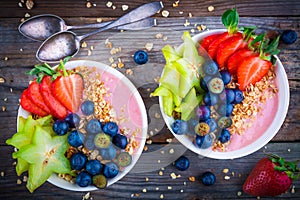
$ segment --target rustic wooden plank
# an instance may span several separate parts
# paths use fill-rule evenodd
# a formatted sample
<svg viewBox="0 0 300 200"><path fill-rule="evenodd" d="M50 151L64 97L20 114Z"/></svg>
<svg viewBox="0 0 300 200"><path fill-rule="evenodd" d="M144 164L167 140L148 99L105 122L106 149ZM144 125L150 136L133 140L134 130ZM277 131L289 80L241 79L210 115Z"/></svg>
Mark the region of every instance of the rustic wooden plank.
<svg viewBox="0 0 300 200"><path fill-rule="evenodd" d="M131 172L118 182L104 190L91 191L91 196L95 199L109 199L113 198L120 199L130 199L132 194L138 194L139 198L134 196L135 199L159 199L162 193L165 199L185 199L189 200L194 199L235 199L239 198L248 199L254 199L243 192L240 197L236 194L242 190L242 185L246 178L257 161L264 156L264 152L275 153L289 160L293 160L300 157L300 146L296 143L272 143L256 152L243 158L231 160L218 160L199 157L191 151L187 151L183 154L191 160L190 168L184 172L176 170L172 165L170 165L161 170L154 157L153 162L153 166L157 165L156 170L140 173ZM65 199L81 199L85 192L73 192L61 189L54 186L47 182L32 194L27 191L24 183L17 185L16 182L18 178L22 180L24 176L17 177L12 163L11 154L13 150L11 147L1 147L3 153L0 159L0 171L4 172L5 176L0 178L0 195L1 199L53 199L54 195L56 200ZM217 179L215 186L206 187L197 180L197 179L204 171L211 171L216 175ZM300 194L297 190L300 185L300 180L293 182L297 192L293 194L290 190L285 194L279 196L278 199L300 199ZM177 174L182 176L174 180L171 179L170 174L173 173ZM196 181L191 183L189 180L190 175L196 177ZM226 168L229 169L229 173L225 174L221 171ZM230 176L229 180L224 179L225 175ZM159 171L163 171L163 175L159 176ZM148 191L143 193L143 188ZM137 163L137 165L143 165L143 163ZM265 199L275 199L270 197ZM148 181L145 180L148 176Z"/></svg>
<svg viewBox="0 0 300 200"><path fill-rule="evenodd" d="M248 0L238 1L228 1L224 0L218 1L206 0L185 0L180 2L178 7L172 7L175 1L163 1L166 10L170 11L170 17L175 17L188 16L188 13L192 13L195 16L219 16L227 9L235 7L237 8L241 16L299 16L300 10L300 2L296 0L280 1L282 0L260 0L252 1ZM31 10L27 10L24 4L22 8L18 6L19 1L9 1L1 0L0 5L1 12L0 17L16 17L20 18L24 17L25 13L29 13L33 15L44 13L50 13L59 15L65 17L76 17L80 16L85 17L117 17L122 15L142 4L146 1L136 0L128 1L124 0L112 1L116 9L114 10L106 6L107 1L97 0L90 1L96 5L89 8L86 7L86 1L75 1L69 0L59 1L51 0L45 1L39 0L35 0L35 7ZM121 6L126 4L130 7L127 11L122 11ZM213 5L215 9L213 12L208 12L208 7ZM148 2L152 2L156 0L147 1ZM161 14L157 14L157 16L161 16ZM183 11L183 14L179 13Z"/></svg>

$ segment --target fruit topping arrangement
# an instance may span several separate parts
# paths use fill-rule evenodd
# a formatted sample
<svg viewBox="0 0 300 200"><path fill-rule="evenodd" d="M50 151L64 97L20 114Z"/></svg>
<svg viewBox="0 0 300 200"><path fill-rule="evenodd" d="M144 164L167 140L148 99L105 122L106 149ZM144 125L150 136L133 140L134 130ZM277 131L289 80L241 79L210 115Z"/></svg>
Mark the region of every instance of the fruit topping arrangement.
<svg viewBox="0 0 300 200"><path fill-rule="evenodd" d="M47 64L37 65L28 73L31 75L36 75L36 77L22 94L20 103L22 108L30 113L27 118L19 116L18 123L18 132L5 142L13 146L17 149L13 154L13 158L17 159L16 171L19 176L28 170L28 181L26 186L31 193L40 186L54 173L64 179L81 187L94 186L98 188L105 188L109 180L115 177L123 171L128 166L132 163L132 157L135 152L134 149L138 147L138 141L135 140L134 133L130 133L119 126L119 122L116 118L116 114L111 104L104 96L111 95L105 85L101 80L101 73L92 68L80 66L72 70L65 70L65 64L68 59L64 59L55 70Z"/></svg>
<svg viewBox="0 0 300 200"><path fill-rule="evenodd" d="M188 32L184 32L183 37L183 43L180 47L175 49L168 44L162 49L166 62L163 72L159 81L161 85L151 94L154 96L160 96L163 110L166 115L172 119L170 126L174 133L180 135L185 135L191 139L197 148L225 151L230 142L232 135L236 134L242 134L247 128L251 127L252 123L256 118L257 113L261 111L262 104L266 103L266 99L275 96L278 91L275 81L276 76L274 71L276 58L273 56L279 53L278 46L279 37L271 41L264 33L257 35L254 32L257 27L238 27L239 16L236 9L229 9L222 16L222 21L227 31L209 35L195 43Z"/></svg>

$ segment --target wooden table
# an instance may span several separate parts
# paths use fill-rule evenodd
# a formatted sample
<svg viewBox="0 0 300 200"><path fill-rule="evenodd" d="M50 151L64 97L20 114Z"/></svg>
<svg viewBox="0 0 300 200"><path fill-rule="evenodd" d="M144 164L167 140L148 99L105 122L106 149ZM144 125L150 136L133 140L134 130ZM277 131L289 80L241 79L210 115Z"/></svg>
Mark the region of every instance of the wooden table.
<svg viewBox="0 0 300 200"><path fill-rule="evenodd" d="M279 44L281 51L279 55L288 76L290 88L290 103L286 120L277 134L267 145L256 152L245 157L231 160L219 160L201 157L174 142L178 154L184 154L191 160L190 168L183 172L177 170L171 165L158 157L150 161L144 158L152 151L165 149L165 153L169 154L166 140L173 137L164 124L161 118L155 122L149 122L149 133L155 134L147 140L148 151L144 152L135 169L119 181L106 189L91 192L90 196L94 199L198 199L256 199L242 192L242 185L253 166L267 152L275 153L292 160L300 159L300 111L300 43L298 39L293 45ZM170 12L168 17L163 17L161 13L155 15L158 23L157 27L142 31L120 33L114 30L107 31L86 39L87 47L81 49L79 53L73 60L80 59L94 60L110 65L110 54L104 43L108 37L115 47L122 47L122 52L115 56L115 60L120 57L125 65L122 69L116 68L126 75L138 88L143 98L150 118L157 119L153 117L158 110L158 99L149 97L150 92L158 85L154 80L160 75L164 61L161 51L162 47L167 44L176 45L180 44L180 37L185 30L194 31L193 35L200 32L196 27L202 25L209 29L223 28L220 17L225 10L236 7L240 15L240 25L256 25L259 32L265 31L279 33L287 29L292 29L300 33L300 0L285 0L223 1L186 0L179 2L178 7L173 7L174 1L163 1L166 10ZM46 183L32 194L28 192L23 181L23 176L17 178L11 156L13 148L5 144L6 140L16 132L16 120L21 92L26 88L31 77L24 74L36 64L35 52L41 43L32 41L22 36L17 29L21 19L28 15L32 16L48 13L59 15L70 25L95 23L99 17L104 21L112 20L147 1L138 0L124 1L112 1L115 7L107 7L106 1L92 0L90 9L86 7L87 1L74 1L68 0L58 1L50 0L46 1L34 0L34 7L29 11L21 1L8 1L0 0L0 78L6 80L0 83L0 146L1 150L0 165L0 199L82 199L86 192L73 192L58 188L50 183ZM133 53L139 49L145 49L145 43L153 43L153 47L149 54L150 61L148 65L142 66L135 65L132 59ZM196 179L205 171L211 171L218 177L215 186L206 187ZM293 182L294 192L290 190L276 199L300 199L300 181ZM128 10L122 11L121 5L129 5ZM181 176L175 179L171 178L170 173ZM188 179L192 176L196 177L195 183ZM207 11L209 6L215 7L212 12ZM229 169L228 174L223 173L223 169ZM160 32L163 38L156 38ZM176 158L168 156L169 161ZM132 70L133 74L129 75L128 70ZM77 33L83 33L87 30L81 30ZM18 179L23 183L17 184ZM226 181L225 176L231 178ZM148 165L147 169L142 167Z"/></svg>

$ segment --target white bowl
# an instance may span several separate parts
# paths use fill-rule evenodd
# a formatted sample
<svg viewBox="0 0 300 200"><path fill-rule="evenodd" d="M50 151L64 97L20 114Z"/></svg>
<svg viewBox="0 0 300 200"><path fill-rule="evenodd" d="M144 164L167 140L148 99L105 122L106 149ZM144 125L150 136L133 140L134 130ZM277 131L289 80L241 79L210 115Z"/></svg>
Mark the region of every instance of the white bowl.
<svg viewBox="0 0 300 200"><path fill-rule="evenodd" d="M171 124L175 121L172 117L167 116L164 112L162 105L162 97L159 98L160 108L164 119L169 129L176 138L185 146L192 151L202 156L217 159L232 159L242 157L250 154L258 150L264 146L276 135L284 121L288 110L290 95L289 90L289 86L287 77L286 73L282 64L277 56L275 56L277 60L276 65L275 74L276 72L276 78L275 82L279 90L278 94L278 100L277 107L273 109L274 115L269 117L273 119L261 134L258 138L251 142L251 143L234 150L221 152L219 151L212 151L211 148L207 149L201 149L196 147L191 139L184 135L178 135L173 132L171 128ZM194 36L193 39L195 42L200 40L207 36L212 34L221 33L227 31L226 29L220 29L216 30L212 30L201 33ZM240 136L233 136L231 137L247 137L244 135Z"/></svg>
<svg viewBox="0 0 300 200"><path fill-rule="evenodd" d="M130 80L117 70L99 62L86 60L78 60L74 61L70 61L66 63L66 68L71 69L76 67L81 66L95 67L102 72L111 75L114 79L113 81L116 91L126 91L121 98L117 94L114 99L114 94L112 91L111 102L112 106L113 106L119 103L123 105L124 102L127 103L127 107L131 99L136 100L137 106L136 108L141 115L136 117L134 121L130 116L124 116L129 118L128 122L126 122L126 127L128 126L137 127L141 130L139 135L135 137L139 139L139 146L136 150L132 157L132 161L130 165L124 168L125 169L112 179L108 179L108 186L109 186L116 182L126 175L134 166L139 158L142 152L144 147L147 134L148 123L147 119L147 115L144 103L138 91L134 85L130 81ZM64 189L74 191L90 191L98 189L93 186L84 187L80 187L67 181L63 179L58 177L57 174L53 174L48 180L52 184ZM21 116L26 117L30 114L20 106L18 112L18 118ZM138 122L135 120L139 120Z"/></svg>

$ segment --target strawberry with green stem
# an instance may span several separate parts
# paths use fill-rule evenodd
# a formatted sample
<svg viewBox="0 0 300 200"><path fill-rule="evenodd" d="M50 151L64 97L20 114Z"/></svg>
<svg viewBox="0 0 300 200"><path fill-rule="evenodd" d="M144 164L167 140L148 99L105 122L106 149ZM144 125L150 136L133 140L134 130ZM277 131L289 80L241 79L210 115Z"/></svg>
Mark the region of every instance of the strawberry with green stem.
<svg viewBox="0 0 300 200"><path fill-rule="evenodd" d="M276 196L281 194L285 192L289 189L291 185L293 180L297 180L300 176L299 171L297 164L300 161L290 162L286 161L282 158L276 155L269 155L269 157L263 158L257 163L247 178L243 186L243 190L247 193L254 196Z"/></svg>
<svg viewBox="0 0 300 200"><path fill-rule="evenodd" d="M238 66L237 72L237 76L239 88L241 90L245 90L249 85L254 84L259 81L266 75L273 64L275 64L271 62L273 61L272 56L278 54L279 50L277 49L279 38L278 36L275 40L274 40L270 42L268 38L265 37L265 34L259 34L251 43L251 45L259 44L257 50L259 54L249 56L245 58L244 59Z"/></svg>

